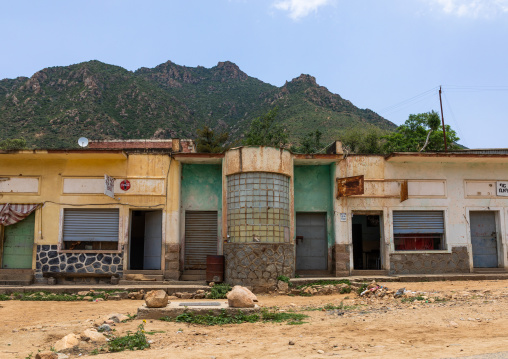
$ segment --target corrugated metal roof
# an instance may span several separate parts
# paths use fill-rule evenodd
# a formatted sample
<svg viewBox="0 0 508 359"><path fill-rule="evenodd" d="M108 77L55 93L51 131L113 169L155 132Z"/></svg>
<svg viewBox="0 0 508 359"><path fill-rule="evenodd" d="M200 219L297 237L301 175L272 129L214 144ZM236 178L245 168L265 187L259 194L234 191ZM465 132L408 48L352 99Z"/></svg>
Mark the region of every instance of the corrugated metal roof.
<svg viewBox="0 0 508 359"><path fill-rule="evenodd" d="M497 149L470 149L458 150L450 151L447 153L457 153L478 154L508 154L508 149L506 148L501 148Z"/></svg>

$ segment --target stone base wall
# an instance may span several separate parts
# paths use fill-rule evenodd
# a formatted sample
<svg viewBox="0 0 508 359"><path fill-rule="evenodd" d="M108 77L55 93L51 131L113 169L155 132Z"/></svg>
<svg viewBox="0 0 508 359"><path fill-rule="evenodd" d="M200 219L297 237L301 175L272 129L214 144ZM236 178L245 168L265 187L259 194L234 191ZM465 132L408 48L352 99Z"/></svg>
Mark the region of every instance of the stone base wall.
<svg viewBox="0 0 508 359"><path fill-rule="evenodd" d="M260 292L274 290L277 282L277 277L283 275L289 277L294 276L295 266L295 244L252 243L225 243L223 251L225 258L225 281L231 285L237 285L250 286L256 291Z"/></svg>
<svg viewBox="0 0 508 359"><path fill-rule="evenodd" d="M347 244L335 244L334 249L333 247L332 274L337 277L346 276L350 276L350 246Z"/></svg>
<svg viewBox="0 0 508 359"><path fill-rule="evenodd" d="M433 274L456 273L470 273L469 258L467 247L463 246L452 247L452 253L412 253L404 254L403 252L393 253L390 254L390 275L407 274Z"/></svg>
<svg viewBox="0 0 508 359"><path fill-rule="evenodd" d="M165 262L164 279L171 280L179 280L181 272L180 271L179 261L180 255L180 245L177 243L172 243L170 244L166 244L165 253Z"/></svg>
<svg viewBox="0 0 508 359"><path fill-rule="evenodd" d="M37 245L35 280L37 282L43 282L43 272L56 272L79 273L97 273L101 274L105 273L118 274L122 277L123 269L123 253L57 253L58 245Z"/></svg>

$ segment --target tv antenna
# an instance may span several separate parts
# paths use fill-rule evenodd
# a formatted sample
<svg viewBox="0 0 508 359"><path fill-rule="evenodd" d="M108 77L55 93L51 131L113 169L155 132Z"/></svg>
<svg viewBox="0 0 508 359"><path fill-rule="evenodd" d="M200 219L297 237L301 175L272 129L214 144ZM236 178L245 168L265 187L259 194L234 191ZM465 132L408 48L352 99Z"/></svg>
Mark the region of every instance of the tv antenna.
<svg viewBox="0 0 508 359"><path fill-rule="evenodd" d="M78 139L78 143L80 147L86 147L88 146L88 142L89 142L87 138L85 137L81 137Z"/></svg>

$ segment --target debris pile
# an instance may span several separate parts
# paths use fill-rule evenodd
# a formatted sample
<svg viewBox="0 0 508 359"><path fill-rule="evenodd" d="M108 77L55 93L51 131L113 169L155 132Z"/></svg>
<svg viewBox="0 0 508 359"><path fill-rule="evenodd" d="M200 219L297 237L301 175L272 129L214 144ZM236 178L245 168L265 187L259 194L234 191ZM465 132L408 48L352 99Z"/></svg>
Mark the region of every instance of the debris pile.
<svg viewBox="0 0 508 359"><path fill-rule="evenodd" d="M321 295L328 295L340 293L341 294L350 293L352 289L350 284L344 283L340 283L336 284L317 284L305 285L289 289L288 287L289 294L294 295L308 296ZM279 294L283 294L287 293L287 292L279 290Z"/></svg>
<svg viewBox="0 0 508 359"><path fill-rule="evenodd" d="M208 293L204 290L198 290L196 291L191 293L189 292L178 292L174 293L174 296L178 297L176 298L187 299L202 299L206 298L207 294Z"/></svg>
<svg viewBox="0 0 508 359"><path fill-rule="evenodd" d="M366 288L365 290L360 293L361 298L362 297L376 297L381 298L385 296L387 296L394 297L395 293L395 292L384 286L379 285L375 282L377 281L372 281Z"/></svg>

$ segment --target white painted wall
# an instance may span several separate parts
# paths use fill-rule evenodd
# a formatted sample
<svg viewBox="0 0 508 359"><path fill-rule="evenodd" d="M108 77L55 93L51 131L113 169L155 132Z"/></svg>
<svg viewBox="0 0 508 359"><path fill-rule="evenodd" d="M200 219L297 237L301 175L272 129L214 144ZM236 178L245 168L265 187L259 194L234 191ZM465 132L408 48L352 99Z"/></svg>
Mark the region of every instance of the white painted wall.
<svg viewBox="0 0 508 359"><path fill-rule="evenodd" d="M382 213L384 224L384 242L383 260L384 268L389 268L389 253L394 251L393 243L392 210L444 210L446 252L450 252L453 246L467 246L470 254L472 256L469 222L469 211L492 211L496 213L499 261L500 265L508 268L507 254L508 248L508 197L496 196L496 181L508 181L508 163L501 163L497 160L486 159L482 162L469 162L465 159L445 159L441 162L424 162L420 159L410 159L406 162L387 161L381 156L350 156L336 165L336 174L337 178L359 175L365 175L365 195L336 199L334 203L335 217L335 233L336 243L345 244L352 244L351 227L351 216L356 211L378 211ZM371 179L408 180L409 199L401 203L399 198L379 198L379 196L398 196L400 185L396 182L367 181ZM348 213L348 222L340 222L340 213ZM435 251L429 251L425 253L435 253Z"/></svg>

